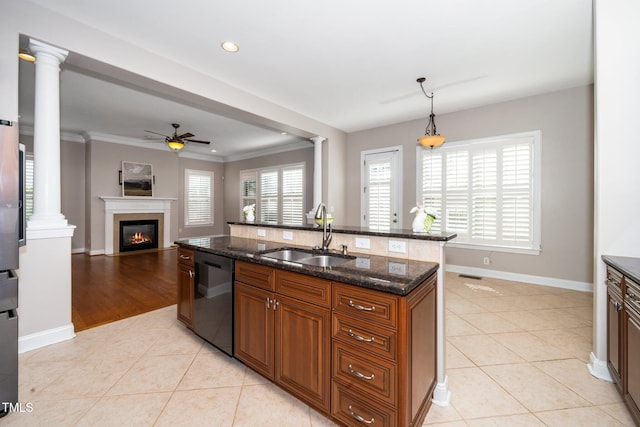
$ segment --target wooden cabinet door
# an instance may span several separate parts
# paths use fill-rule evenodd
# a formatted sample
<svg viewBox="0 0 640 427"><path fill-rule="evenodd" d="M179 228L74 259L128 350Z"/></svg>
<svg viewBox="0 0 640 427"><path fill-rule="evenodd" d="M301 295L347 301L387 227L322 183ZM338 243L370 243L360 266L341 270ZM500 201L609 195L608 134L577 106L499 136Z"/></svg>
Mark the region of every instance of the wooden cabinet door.
<svg viewBox="0 0 640 427"><path fill-rule="evenodd" d="M608 363L614 381L620 390L622 389L621 378L621 364L620 339L622 320L621 301L609 291L607 297L608 302L607 307L607 333Z"/></svg>
<svg viewBox="0 0 640 427"><path fill-rule="evenodd" d="M273 309L274 297L273 293L236 281L234 285L234 337L235 357L242 361L248 366L270 379L274 380L274 323L275 313Z"/></svg>
<svg viewBox="0 0 640 427"><path fill-rule="evenodd" d="M178 319L190 328L193 328L193 323L194 275L193 267L187 264L178 263L178 278L177 315Z"/></svg>
<svg viewBox="0 0 640 427"><path fill-rule="evenodd" d="M281 386L326 413L330 411L330 381L331 315L329 309L290 298L278 295L278 304L276 310L276 357L275 381Z"/></svg>
<svg viewBox="0 0 640 427"><path fill-rule="evenodd" d="M626 398L632 412L638 421L640 402L640 362L640 328L640 318L626 313L627 321L627 355L626 359L627 363L627 385L626 383L627 394Z"/></svg>

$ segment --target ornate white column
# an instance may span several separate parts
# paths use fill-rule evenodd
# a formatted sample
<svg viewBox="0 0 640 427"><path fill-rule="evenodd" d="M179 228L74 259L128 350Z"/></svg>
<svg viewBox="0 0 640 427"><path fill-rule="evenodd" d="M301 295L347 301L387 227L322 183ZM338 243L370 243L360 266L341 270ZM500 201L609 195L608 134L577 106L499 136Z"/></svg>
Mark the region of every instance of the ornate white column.
<svg viewBox="0 0 640 427"><path fill-rule="evenodd" d="M67 227L67 220L61 212L60 142L60 63L66 59L68 51L31 39L29 47L36 57L34 120L34 211L28 223L28 228L41 229Z"/></svg>
<svg viewBox="0 0 640 427"><path fill-rule="evenodd" d="M313 190L313 207L312 212L314 212L317 207L322 201L322 144L327 138L320 136L316 136L309 139L314 142L314 167Z"/></svg>

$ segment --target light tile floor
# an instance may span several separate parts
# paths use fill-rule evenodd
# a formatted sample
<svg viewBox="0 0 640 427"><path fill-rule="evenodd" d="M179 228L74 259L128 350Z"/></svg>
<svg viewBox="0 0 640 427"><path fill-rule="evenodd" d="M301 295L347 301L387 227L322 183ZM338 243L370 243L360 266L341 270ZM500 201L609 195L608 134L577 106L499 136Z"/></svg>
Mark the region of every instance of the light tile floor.
<svg viewBox="0 0 640 427"><path fill-rule="evenodd" d="M0 426L176 426L332 426L330 421L251 371L198 338L175 320L175 305L138 316L80 332L75 339L29 352L20 355L20 400L25 411L30 403L31 412L13 413L0 420ZM614 386L589 375L586 365L591 348L592 314L592 294L491 279L474 280L446 274L446 358L452 401L449 407L431 407L424 425L451 426L634 426L633 422Z"/></svg>

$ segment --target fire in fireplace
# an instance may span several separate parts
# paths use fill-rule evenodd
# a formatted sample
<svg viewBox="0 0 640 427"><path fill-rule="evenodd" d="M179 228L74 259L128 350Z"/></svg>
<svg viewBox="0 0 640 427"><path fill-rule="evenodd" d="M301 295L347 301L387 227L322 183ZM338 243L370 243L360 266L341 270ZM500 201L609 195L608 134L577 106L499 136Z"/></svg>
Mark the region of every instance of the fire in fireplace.
<svg viewBox="0 0 640 427"><path fill-rule="evenodd" d="M120 240L119 251L124 252L148 249L158 248L158 220L136 220L132 221L120 221L119 229L120 233Z"/></svg>

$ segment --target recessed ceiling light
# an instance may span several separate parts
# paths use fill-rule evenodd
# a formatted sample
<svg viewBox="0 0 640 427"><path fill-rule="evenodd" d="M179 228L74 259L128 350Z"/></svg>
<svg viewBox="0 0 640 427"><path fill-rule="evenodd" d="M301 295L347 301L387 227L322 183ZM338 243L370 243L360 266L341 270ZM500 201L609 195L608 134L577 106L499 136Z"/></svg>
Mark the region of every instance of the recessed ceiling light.
<svg viewBox="0 0 640 427"><path fill-rule="evenodd" d="M229 41L223 41L221 45L222 49L228 52L234 53L239 51L239 47L235 42Z"/></svg>
<svg viewBox="0 0 640 427"><path fill-rule="evenodd" d="M287 135L288 133L283 131L282 130L281 135Z"/></svg>
<svg viewBox="0 0 640 427"><path fill-rule="evenodd" d="M217 152L217 150L215 149L211 149L212 154L213 153Z"/></svg>

